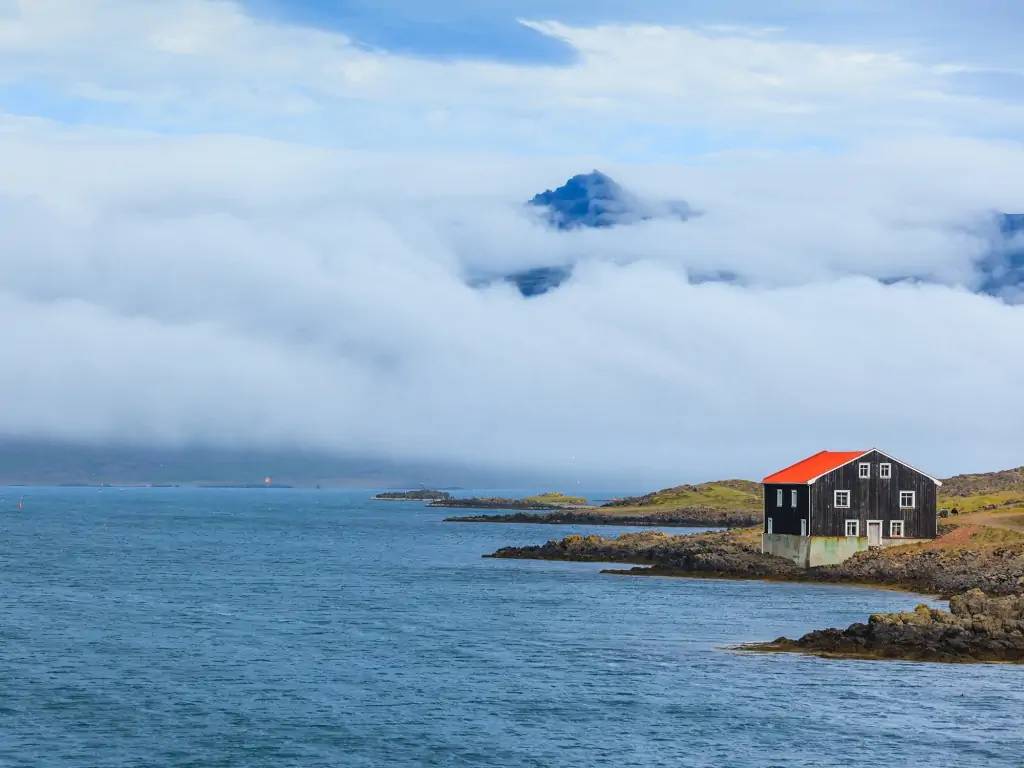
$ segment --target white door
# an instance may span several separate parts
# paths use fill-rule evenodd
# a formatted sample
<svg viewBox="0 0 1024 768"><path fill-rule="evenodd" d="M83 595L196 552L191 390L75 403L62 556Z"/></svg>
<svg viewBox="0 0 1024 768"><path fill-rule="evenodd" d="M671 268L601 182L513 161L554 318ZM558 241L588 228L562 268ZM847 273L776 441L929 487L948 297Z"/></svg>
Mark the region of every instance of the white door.
<svg viewBox="0 0 1024 768"><path fill-rule="evenodd" d="M869 546L878 546L881 544L882 532L882 521L878 520L869 520L867 523L867 533L869 541Z"/></svg>

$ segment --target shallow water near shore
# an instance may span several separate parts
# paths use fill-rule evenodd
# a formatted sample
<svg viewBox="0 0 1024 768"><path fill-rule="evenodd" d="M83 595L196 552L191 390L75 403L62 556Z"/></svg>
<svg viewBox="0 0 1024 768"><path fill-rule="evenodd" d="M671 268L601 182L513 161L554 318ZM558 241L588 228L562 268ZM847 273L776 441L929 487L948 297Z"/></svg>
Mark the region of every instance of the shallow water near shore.
<svg viewBox="0 0 1024 768"><path fill-rule="evenodd" d="M878 766L1020 766L1024 760L1024 667L826 660L798 655L746 654L724 650L727 646L864 620L870 612L910 609L924 598L888 590L805 584L600 575L603 564L481 559L499 546L538 543L574 532L614 535L621 527L442 523L449 510L410 502L372 502L368 492L242 489L0 489L0 766Z"/></svg>

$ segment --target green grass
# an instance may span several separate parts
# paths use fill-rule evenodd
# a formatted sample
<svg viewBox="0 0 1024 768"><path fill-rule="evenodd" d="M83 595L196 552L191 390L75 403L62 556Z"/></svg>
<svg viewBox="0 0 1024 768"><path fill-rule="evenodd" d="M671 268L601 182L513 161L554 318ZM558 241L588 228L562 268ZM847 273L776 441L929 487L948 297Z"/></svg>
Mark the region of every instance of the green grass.
<svg viewBox="0 0 1024 768"><path fill-rule="evenodd" d="M725 480L691 485L683 485L665 489L638 497L631 497L615 501L605 506L621 509L667 509L706 508L724 511L736 511L757 512L763 510L763 501L761 484L743 480Z"/></svg>
<svg viewBox="0 0 1024 768"><path fill-rule="evenodd" d="M951 509L956 508L960 514L968 514L982 510L1003 511L1024 511L1024 490L1006 490L959 496L949 496L940 492L938 503L939 509Z"/></svg>
<svg viewBox="0 0 1024 768"><path fill-rule="evenodd" d="M536 504L561 505L587 505L587 499L577 496L570 496L554 490L525 498L524 501Z"/></svg>

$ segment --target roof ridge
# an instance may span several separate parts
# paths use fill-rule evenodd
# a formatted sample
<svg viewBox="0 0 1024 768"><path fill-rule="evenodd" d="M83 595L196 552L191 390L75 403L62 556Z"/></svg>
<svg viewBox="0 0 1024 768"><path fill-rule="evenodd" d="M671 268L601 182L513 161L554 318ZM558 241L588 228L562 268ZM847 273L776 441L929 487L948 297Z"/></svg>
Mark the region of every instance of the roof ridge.
<svg viewBox="0 0 1024 768"><path fill-rule="evenodd" d="M766 476L762 479L762 483L808 483L828 472L876 449L848 451L837 451L825 449L817 452ZM812 465L806 468L801 465ZM829 461L833 456L835 461ZM799 472L802 467L805 471Z"/></svg>
<svg viewBox="0 0 1024 768"><path fill-rule="evenodd" d="M813 458L829 452L826 448L819 451L771 473L765 477L768 477L781 473Z"/></svg>

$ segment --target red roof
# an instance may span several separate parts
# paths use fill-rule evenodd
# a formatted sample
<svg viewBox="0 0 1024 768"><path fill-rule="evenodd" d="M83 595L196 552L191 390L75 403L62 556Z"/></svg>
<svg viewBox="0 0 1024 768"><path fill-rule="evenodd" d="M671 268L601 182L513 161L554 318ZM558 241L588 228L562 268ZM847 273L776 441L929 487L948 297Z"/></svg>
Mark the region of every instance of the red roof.
<svg viewBox="0 0 1024 768"><path fill-rule="evenodd" d="M764 478L762 483L806 483L859 457L865 455L868 451L823 451L815 454Z"/></svg>

